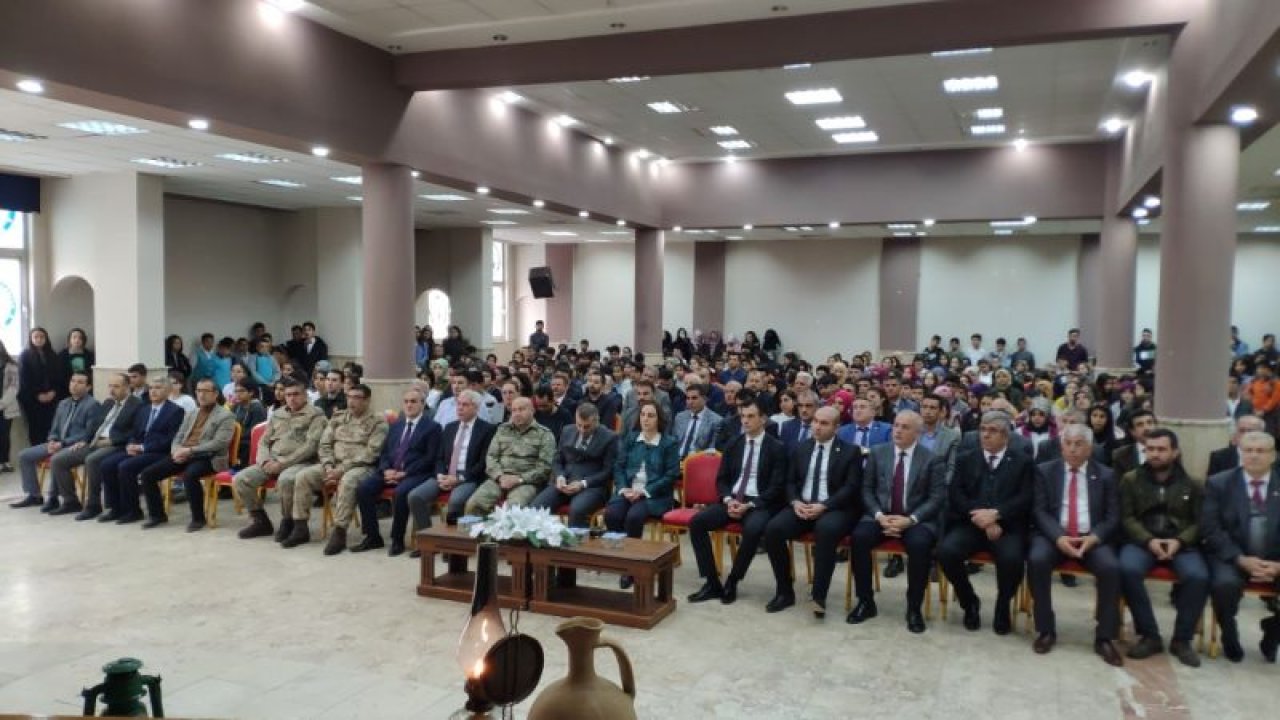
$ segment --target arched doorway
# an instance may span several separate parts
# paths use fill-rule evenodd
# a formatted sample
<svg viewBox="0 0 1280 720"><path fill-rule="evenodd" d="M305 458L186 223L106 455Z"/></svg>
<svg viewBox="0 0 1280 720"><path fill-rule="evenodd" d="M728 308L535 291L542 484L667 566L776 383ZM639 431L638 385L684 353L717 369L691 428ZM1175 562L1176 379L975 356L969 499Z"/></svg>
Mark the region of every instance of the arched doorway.
<svg viewBox="0 0 1280 720"><path fill-rule="evenodd" d="M420 294L415 303L415 324L420 326L427 325L431 327L433 335L438 341L446 337L448 327L452 321L451 301L447 293L437 288L432 288Z"/></svg>
<svg viewBox="0 0 1280 720"><path fill-rule="evenodd" d="M73 328L82 328L89 335L90 347L94 347L96 343L93 287L80 276L67 276L58 280L51 290L47 307L41 308L39 320L49 333L51 342L55 348L60 349L65 346L67 333ZM9 348L8 329L4 316L7 300L3 291L4 282L0 279L0 334Z"/></svg>

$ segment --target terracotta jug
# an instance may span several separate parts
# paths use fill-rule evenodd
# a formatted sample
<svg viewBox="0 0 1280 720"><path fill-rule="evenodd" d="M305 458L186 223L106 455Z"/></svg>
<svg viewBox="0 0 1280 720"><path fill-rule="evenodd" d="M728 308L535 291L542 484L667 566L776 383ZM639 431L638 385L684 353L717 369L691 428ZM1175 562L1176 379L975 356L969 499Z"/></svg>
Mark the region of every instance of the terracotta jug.
<svg viewBox="0 0 1280 720"><path fill-rule="evenodd" d="M568 676L553 683L542 691L531 708L527 720L632 720L637 717L634 709L635 687L631 664L626 653L619 645L600 635L605 623L597 619L578 617L563 622L557 629L557 633L567 646L569 657ZM605 647L612 650L618 663L622 682L621 689L614 683L597 675L594 665L595 649Z"/></svg>

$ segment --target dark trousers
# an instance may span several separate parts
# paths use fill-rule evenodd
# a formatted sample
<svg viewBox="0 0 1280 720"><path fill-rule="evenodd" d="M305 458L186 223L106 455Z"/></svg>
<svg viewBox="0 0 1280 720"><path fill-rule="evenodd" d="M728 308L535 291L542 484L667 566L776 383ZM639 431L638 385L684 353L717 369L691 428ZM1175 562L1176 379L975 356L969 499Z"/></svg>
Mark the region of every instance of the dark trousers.
<svg viewBox="0 0 1280 720"><path fill-rule="evenodd" d="M1117 637L1119 625L1120 569L1115 548L1106 544L1098 544L1084 555L1080 562L1095 577L1096 591L1096 612L1097 624L1095 636L1096 640L1113 640ZM1038 632L1056 634L1056 620L1052 605L1052 586L1053 570L1066 558L1059 550L1054 542L1043 536L1037 535L1031 539L1027 565L1027 575L1034 605L1034 620Z"/></svg>
<svg viewBox="0 0 1280 720"><path fill-rule="evenodd" d="M34 401L28 406L22 408L23 414L27 422L29 445L34 446L47 442L55 414L57 400L49 403Z"/></svg>
<svg viewBox="0 0 1280 720"><path fill-rule="evenodd" d="M961 524L957 523L947 533L938 545L938 559L944 573L955 590L958 599L962 607L968 607L976 598L965 564L976 551L988 551L994 556L997 571L998 599L1002 602L1008 602L1014 597L1022 580L1025 544L1023 535L1005 530L998 540L991 542L983 531L970 523Z"/></svg>
<svg viewBox="0 0 1280 720"><path fill-rule="evenodd" d="M1234 563L1225 562L1215 557L1206 556L1210 577L1210 595L1216 617L1224 634L1237 634L1236 617L1247 579ZM1280 581L1276 585L1276 591L1280 594Z"/></svg>
<svg viewBox="0 0 1280 720"><path fill-rule="evenodd" d="M390 484L386 483L380 472L375 471L357 486L356 498L363 532L369 539L381 538L377 515L377 502L382 493ZM390 536L393 542L404 542L407 529L410 509L408 499L409 493L428 480L427 474L418 476L407 476L394 485L395 493L392 502L392 521L390 531Z"/></svg>
<svg viewBox="0 0 1280 720"><path fill-rule="evenodd" d="M149 466L167 457L167 452L146 452L135 455L130 455L123 451L105 458L101 467L104 492L104 502L118 514L123 515L140 513L138 475Z"/></svg>
<svg viewBox="0 0 1280 720"><path fill-rule="evenodd" d="M907 609L920 610L928 588L930 567L933 561L933 551L937 540L934 531L926 525L914 525L903 532L900 539L907 551ZM887 539L883 529L875 519L862 519L853 530L851 561L853 565L856 594L859 600L874 601L873 580L873 550Z"/></svg>
<svg viewBox="0 0 1280 720"><path fill-rule="evenodd" d="M1180 586L1176 599L1176 617L1172 640L1189 643L1193 638L1196 626L1202 614L1209 594L1210 576L1204 557L1199 550L1193 548L1179 551L1168 563L1176 575ZM1145 584L1146 576L1156 564L1155 556L1146 548L1135 544L1127 544L1122 549L1119 556L1122 589L1133 618L1136 633L1142 637L1161 638L1160 632Z"/></svg>
<svg viewBox="0 0 1280 720"><path fill-rule="evenodd" d="M647 499L642 497L634 503L620 496L616 496L605 506L604 521L607 529L612 532L625 532L629 537L636 538L642 537L647 520L652 516L649 510ZM583 491L580 495L588 491Z"/></svg>
<svg viewBox="0 0 1280 720"><path fill-rule="evenodd" d="M146 501L148 515L155 518L166 516L159 484L166 478L180 475L193 520L204 522L204 489L201 479L215 474L210 458L197 458L184 463L175 462L171 457L165 457L147 466L137 475Z"/></svg>
<svg viewBox="0 0 1280 720"><path fill-rule="evenodd" d="M827 510L815 520L800 519L792 508L787 507L772 517L766 527L764 541L775 580L775 595L794 596L792 576L793 554L786 543L810 532L814 534L814 570L812 599L824 605L826 600L835 566L836 555L839 544L848 534L853 521L852 514L839 510Z"/></svg>
<svg viewBox="0 0 1280 720"><path fill-rule="evenodd" d="M12 420L0 414L0 463L5 464L9 463L11 448L11 430Z"/></svg>
<svg viewBox="0 0 1280 720"><path fill-rule="evenodd" d="M608 498L606 487L588 487L573 495L560 492L552 481L530 502L530 507L550 509L553 514L564 504L569 504L568 526L575 528L589 528L591 515L605 505ZM641 533L633 536L640 537Z"/></svg>
<svg viewBox="0 0 1280 720"><path fill-rule="evenodd" d="M750 509L739 521L731 518L724 503L718 503L708 506L696 514L690 523L689 533L700 575L714 584L719 585L719 578L715 568L714 556L709 532L720 530L735 522L742 525L740 548L727 579L732 582L740 581L745 575L755 555L771 516L770 510L763 508Z"/></svg>

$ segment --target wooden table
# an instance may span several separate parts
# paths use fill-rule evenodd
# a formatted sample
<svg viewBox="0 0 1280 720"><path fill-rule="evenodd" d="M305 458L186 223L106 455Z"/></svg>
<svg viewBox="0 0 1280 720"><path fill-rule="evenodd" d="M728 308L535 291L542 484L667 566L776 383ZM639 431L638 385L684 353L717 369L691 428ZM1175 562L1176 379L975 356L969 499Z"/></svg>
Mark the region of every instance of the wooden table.
<svg viewBox="0 0 1280 720"><path fill-rule="evenodd" d="M528 548L533 580L529 607L531 611L561 616L588 616L613 624L648 630L674 611L676 604L673 594L673 572L678 563L677 546L671 543L625 538L618 548L609 547L602 539L589 539L576 546L565 548ZM577 570L591 570L614 575L631 575L635 581L631 592L576 586L574 575ZM566 581L553 585L552 574L558 574Z"/></svg>
<svg viewBox="0 0 1280 720"><path fill-rule="evenodd" d="M438 598L470 603L474 589L475 573L468 569L468 558L476 556L479 541L455 526L434 526L428 529L417 532L415 537L416 547L421 553L421 574L417 592L421 596ZM529 596L528 581L529 571L527 547L499 544L498 602L501 607L527 609ZM435 571L436 554L451 555L452 559L446 572L438 575Z"/></svg>

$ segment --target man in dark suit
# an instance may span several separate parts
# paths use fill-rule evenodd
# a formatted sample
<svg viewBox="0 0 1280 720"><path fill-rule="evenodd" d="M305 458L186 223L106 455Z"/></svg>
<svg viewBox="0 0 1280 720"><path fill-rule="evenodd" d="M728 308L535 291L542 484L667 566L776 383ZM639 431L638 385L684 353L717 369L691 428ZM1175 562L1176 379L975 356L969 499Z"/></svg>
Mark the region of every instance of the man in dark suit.
<svg viewBox="0 0 1280 720"><path fill-rule="evenodd" d="M107 504L113 509L99 518L98 522L111 522L126 524L142 520L138 474L148 466L168 456L172 442L185 416L180 406L168 401L170 390L168 378L152 378L148 385L150 405L139 409L135 414L132 434L124 449L117 451L103 460L101 466L102 481Z"/></svg>
<svg viewBox="0 0 1280 720"><path fill-rule="evenodd" d="M707 386L694 382L685 387L685 409L676 415L670 433L677 442L677 452L681 460L691 454L714 448L715 439L723 419L706 406Z"/></svg>
<svg viewBox="0 0 1280 720"><path fill-rule="evenodd" d="M1268 584L1280 594L1280 472L1274 466L1276 458L1274 437L1265 432L1250 432L1239 441L1242 466L1210 477L1206 485L1201 527L1211 578L1211 593L1215 614L1221 627L1224 656L1232 662L1240 662L1243 657L1236 617L1245 582ZM1274 614L1261 622L1263 638L1259 648L1267 662L1275 662L1277 647L1280 643L1280 615Z"/></svg>
<svg viewBox="0 0 1280 720"><path fill-rule="evenodd" d="M627 406L623 413L623 420L619 435L624 436L628 433L639 431L638 417L639 413L638 401L652 401L658 404L664 427L670 427L669 398L666 406L661 402L661 398L656 392L654 383L650 379L642 378L634 381L632 385L632 392L628 395L628 399L634 399Z"/></svg>
<svg viewBox="0 0 1280 720"><path fill-rule="evenodd" d="M394 557L404 553L409 513L409 496L412 491L434 476L442 432L440 426L424 414L426 397L422 390L412 387L402 395L402 415L389 429L376 468L357 488L356 498L364 537L351 551L362 552L385 547L378 523L377 502L385 488L394 487L395 493L392 503L391 546L387 555Z"/></svg>
<svg viewBox="0 0 1280 720"><path fill-rule="evenodd" d="M1134 410L1129 417L1129 430L1132 442L1114 450L1112 457L1111 467L1117 477L1121 477L1146 462L1143 445L1147 432L1158 427L1158 422L1153 412L1145 409L1140 408Z"/></svg>
<svg viewBox="0 0 1280 720"><path fill-rule="evenodd" d="M818 404L817 394L810 390L802 390L796 394L795 410L796 416L782 423L779 430L779 437L786 448L789 456L794 455L796 448L811 438L811 426ZM837 413L837 428L839 422Z"/></svg>
<svg viewBox="0 0 1280 720"><path fill-rule="evenodd" d="M72 373L68 383L70 395L58 402L45 442L28 447L18 454L18 462L25 498L9 506L13 508L40 507L42 499L36 464L45 461L69 476L71 467L83 460L73 449L80 450L90 435L91 426L98 405L91 393L91 380L87 371ZM63 505L74 508L73 513L80 510L73 483L69 493L61 492L62 503L59 502L61 485L54 483L50 496L41 509L44 513L58 512Z"/></svg>
<svg viewBox="0 0 1280 720"><path fill-rule="evenodd" d="M309 377L313 374L316 363L322 360L328 360L329 356L326 342L316 335L316 325L309 321L302 324L303 335L295 349L298 354L297 359Z"/></svg>
<svg viewBox="0 0 1280 720"><path fill-rule="evenodd" d="M753 398L739 405L737 415L744 431L728 443L717 477L717 486L721 501L702 509L690 522L689 535L700 573L707 580L701 589L688 597L690 602L702 602L716 598L726 605L735 601L738 582L745 576L769 521L783 497L787 460L782 442L765 432L766 415L760 404ZM714 561L710 534L731 524L741 525L741 544L726 582L722 586Z"/></svg>
<svg viewBox="0 0 1280 720"><path fill-rule="evenodd" d="M1236 421L1248 416L1253 416L1254 412L1253 405L1249 399L1241 395L1239 378L1233 375L1229 375L1226 405L1226 416Z"/></svg>
<svg viewBox="0 0 1280 720"><path fill-rule="evenodd" d="M99 516L103 510L101 495L101 467L102 461L126 445L132 433L136 411L145 404L130 392L128 376L122 373L112 374L108 382L108 399L98 406L87 444L81 451L85 453L84 462L84 474L86 486L84 509L74 517L78 521L86 521ZM68 469L65 478L60 476L58 466L53 465L54 478L60 489L70 487L74 493L74 481Z"/></svg>
<svg viewBox="0 0 1280 720"><path fill-rule="evenodd" d="M965 564L973 553L982 550L990 551L996 560L998 592L992 627L998 635L1008 634L1012 628L1010 604L1022 579L1025 541L1033 493L1033 464L1030 455L1013 451L1009 441L1010 427L1008 415L995 410L983 415L980 424L980 448L976 451L963 452L957 460L949 490L950 516L947 533L938 546L939 563L955 590L960 605L964 611L964 626L972 632L980 627L980 602L972 587Z"/></svg>
<svg viewBox="0 0 1280 720"><path fill-rule="evenodd" d="M723 416L716 438L715 446L721 453L725 453L730 445L743 434L745 426L740 417L738 410L744 405L755 401L755 395L751 390L741 389L732 394L735 404L733 411ZM776 439L779 432L778 425L766 416L764 421L765 432Z"/></svg>
<svg viewBox="0 0 1280 720"><path fill-rule="evenodd" d="M777 612L795 604L792 576L792 552L787 542L810 532L814 534L814 573L811 608L816 618L825 617L826 598L835 566L837 547L848 531L857 514L862 473L860 452L835 437L840 414L833 408L825 407L814 412L811 422L812 437L802 442L789 454L791 459L784 491L787 505L770 520L765 531L765 543L775 580L775 596L766 606L767 612Z"/></svg>
<svg viewBox="0 0 1280 720"><path fill-rule="evenodd" d="M604 374L598 369L588 371L586 378L586 390L581 400L594 404L597 410L600 424L612 432L621 409L621 399L617 394L605 391Z"/></svg>
<svg viewBox="0 0 1280 720"><path fill-rule="evenodd" d="M574 423L572 411L564 407L557 406L551 388L547 386L541 386L534 390L533 404L535 409L534 421L551 431L554 437L559 438L563 430Z"/></svg>
<svg viewBox="0 0 1280 720"><path fill-rule="evenodd" d="M1120 510L1117 482L1109 469L1089 461L1092 454L1092 433L1085 425L1066 425L1059 439L1062 459L1039 464L1036 468L1032 520L1033 528L1027 567L1027 572L1033 600L1037 635L1032 648L1039 654L1049 653L1056 641L1056 620L1052 603L1052 577L1054 569L1065 559L1077 560L1095 576L1097 591L1097 622L1094 647L1096 653L1112 666L1123 666L1123 661L1114 643L1119 627L1119 566L1113 543L1118 535Z"/></svg>
<svg viewBox="0 0 1280 720"><path fill-rule="evenodd" d="M486 480L486 454L497 427L477 417L483 400L479 392L467 389L461 392L456 399L457 419L445 426L439 444L439 451L436 457L435 474L409 493L408 502L418 529L430 528L436 501L441 493L448 493L447 524L454 524L463 511L466 502L478 486Z"/></svg>
<svg viewBox="0 0 1280 720"><path fill-rule="evenodd" d="M921 633L926 629L921 607L929 582L929 573L938 533L938 520L944 508L946 493L946 461L944 457L936 457L918 442L923 424L921 416L913 410L902 410L895 415L891 442L873 447L868 458L862 492L864 514L853 530L852 558L858 602L846 619L849 624L859 624L878 615L872 583L873 549L887 538L899 538L906 548L908 559L906 570L908 578L906 622L910 632Z"/></svg>
<svg viewBox="0 0 1280 720"><path fill-rule="evenodd" d="M1265 432L1265 422L1257 416L1247 415L1237 420L1235 429L1228 446L1211 452L1206 478L1240 466L1241 462L1241 457L1238 445L1240 438L1249 432L1258 431Z"/></svg>
<svg viewBox="0 0 1280 720"><path fill-rule="evenodd" d="M583 402L576 407L575 422L562 430L552 465L552 480L530 503L530 507L550 509L553 513L564 504L569 504L568 526L579 528L589 528L592 514L603 507L609 498L618 445L617 436L601 424L597 408L591 402Z"/></svg>

